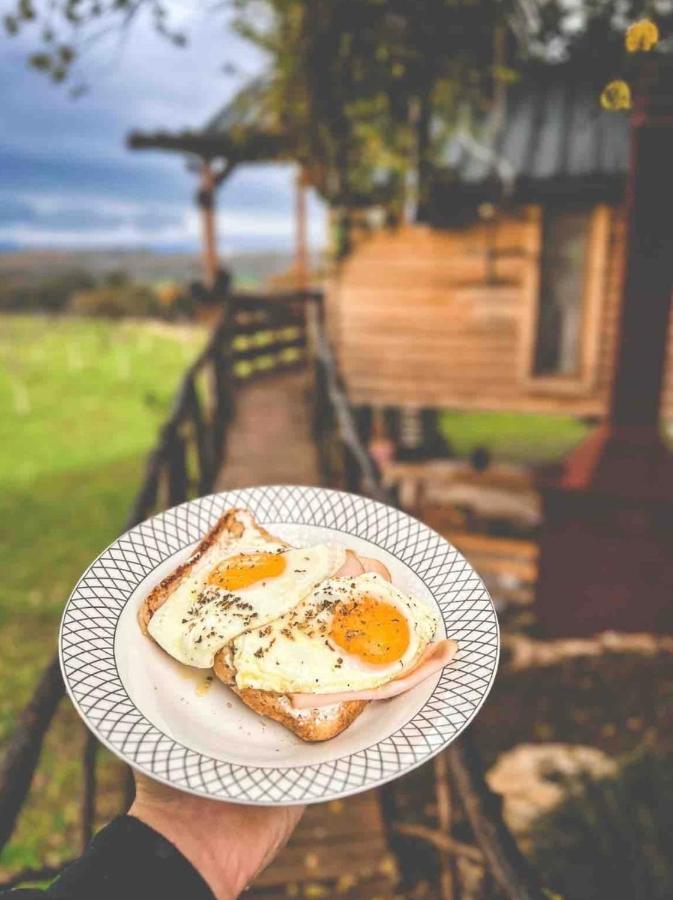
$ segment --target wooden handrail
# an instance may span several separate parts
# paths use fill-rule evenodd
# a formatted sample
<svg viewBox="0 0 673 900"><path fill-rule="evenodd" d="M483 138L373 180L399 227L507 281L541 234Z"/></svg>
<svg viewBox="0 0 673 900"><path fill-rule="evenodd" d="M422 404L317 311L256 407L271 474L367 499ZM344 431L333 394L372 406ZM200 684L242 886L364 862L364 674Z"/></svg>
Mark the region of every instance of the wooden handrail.
<svg viewBox="0 0 673 900"><path fill-rule="evenodd" d="M273 295L235 294L230 297L204 348L186 370L176 393L167 419L161 428L157 442L147 459L143 481L132 504L123 530L128 530L146 518L157 508L163 478L167 482L166 501L169 506L184 502L192 492L203 495L212 489L225 453L227 430L233 415L235 383L231 368L233 356L230 344L236 333L234 317L237 310L255 311L277 328L285 322L295 327L304 320L297 313L283 317L283 309L292 305L300 307L317 296L306 292ZM32 696L19 715L17 724L8 743L0 769L0 852L11 837L32 783L45 736L64 692L64 687L58 658L56 654L44 669ZM96 784L96 739L87 732L83 762L83 789L81 805L81 836L83 844L89 841L94 825ZM210 415L201 407L196 379L206 374L210 375L211 403ZM61 866L42 870L19 873L0 887L13 886L30 877L51 877L61 871ZM195 479L191 480L187 467L186 443L194 440L198 472ZM261 321L258 329L265 330L267 326Z"/></svg>
<svg viewBox="0 0 673 900"><path fill-rule="evenodd" d="M12 835L20 811L27 795L40 754L45 735L64 692L64 687L58 658L56 655L44 670L32 696L20 715L7 747L0 770L0 850Z"/></svg>
<svg viewBox="0 0 673 900"><path fill-rule="evenodd" d="M156 505L163 471L168 474L168 496L173 503L186 500L191 483L187 472L184 428L188 428L195 443L199 471L195 486L199 493L206 493L212 486L222 461L233 404L229 316L225 316L215 329L205 349L186 371L169 417L161 431L157 445L148 457L144 480L131 509L125 528L130 528L147 517ZM447 755L453 783L488 869L504 896L514 900L543 900L547 895L502 818L500 799L488 788L479 756L468 733L450 746ZM304 303L316 377L315 395L314 437L320 446L326 427L333 427L343 450L348 487L386 503L395 503L391 492L383 486L377 466L362 441L324 329L320 296L311 291L279 296L273 303ZM28 793L46 732L65 690L57 656L45 668L33 696L20 715L0 769L0 850L10 837ZM83 760L85 787L82 803L82 840L89 839L95 815L95 739L88 736ZM213 397L211 418L207 417L199 402L195 379L210 367L212 376ZM55 877L63 867L20 872L0 887L15 886L28 879ZM447 834L446 840L429 838L422 829L415 829L413 836L462 855L470 853ZM248 295L241 306L262 307L264 298L259 295ZM395 823L389 822L391 833L395 831Z"/></svg>
<svg viewBox="0 0 673 900"><path fill-rule="evenodd" d="M537 875L521 852L503 818L500 799L488 786L480 759L469 733L465 733L448 748L447 755L453 784L490 873L504 896L513 900L543 900L547 895ZM315 421L326 420L335 424L338 439L348 457L347 465L350 469L348 488L393 505L394 499L381 483L379 470L359 435L354 414L344 390L323 324L322 318L317 312L311 317L312 339L316 363L316 402L327 406L316 411ZM383 804L390 813L395 810L394 799L386 798ZM393 836L400 833L392 821L387 824ZM392 786L384 786L383 792L392 790Z"/></svg>
<svg viewBox="0 0 673 900"><path fill-rule="evenodd" d="M386 503L392 503L392 495L382 484L378 467L364 446L359 436L353 412L342 383L326 333L320 308L315 306L310 316L309 323L310 335L316 368L316 401L318 406L315 424L318 429L323 418L334 420L339 439L355 465L358 485L351 485L371 497ZM331 416L324 416L325 403L330 407Z"/></svg>
<svg viewBox="0 0 673 900"><path fill-rule="evenodd" d="M447 754L453 782L466 814L476 841L484 856L488 869L504 896L516 900L544 900L549 897L536 873L519 849L514 837L503 819L501 798L491 790L485 780L483 765L470 733L466 732L450 746Z"/></svg>

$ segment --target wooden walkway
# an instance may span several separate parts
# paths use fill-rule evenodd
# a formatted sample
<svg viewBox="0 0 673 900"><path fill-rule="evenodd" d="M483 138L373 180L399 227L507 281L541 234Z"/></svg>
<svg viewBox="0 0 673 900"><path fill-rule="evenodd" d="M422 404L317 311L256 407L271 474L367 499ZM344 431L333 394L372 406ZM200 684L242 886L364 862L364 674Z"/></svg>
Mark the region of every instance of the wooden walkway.
<svg viewBox="0 0 673 900"><path fill-rule="evenodd" d="M291 897L342 898L353 900L389 900L402 897L395 860L388 847L378 793L370 791L345 800L310 806L293 837L278 859L257 879L247 896L254 900ZM305 370L261 377L237 388L236 414L229 431L226 460L217 482L218 490L262 484L320 484L317 456L311 435L309 417L310 378ZM458 547L482 575L497 603L513 607L530 605L537 572L537 549L533 541L499 538L457 530L446 507L436 508L430 505L423 507L422 518Z"/></svg>
<svg viewBox="0 0 673 900"><path fill-rule="evenodd" d="M342 898L346 900L389 900L395 896L396 867L387 845L377 792L370 791L348 799L310 806L287 847L246 893L251 900L289 897ZM310 386L307 372L289 372L255 380L237 389L235 417L229 431L226 460L217 482L217 490L261 484L319 484L319 478L316 453L310 431L308 393Z"/></svg>
<svg viewBox="0 0 673 900"><path fill-rule="evenodd" d="M308 394L310 387L308 373L304 371L292 371L277 375L270 375L239 386L236 395L236 415L229 431L226 461L217 482L216 490L265 484L293 484L318 485L319 479L316 450L310 433Z"/></svg>

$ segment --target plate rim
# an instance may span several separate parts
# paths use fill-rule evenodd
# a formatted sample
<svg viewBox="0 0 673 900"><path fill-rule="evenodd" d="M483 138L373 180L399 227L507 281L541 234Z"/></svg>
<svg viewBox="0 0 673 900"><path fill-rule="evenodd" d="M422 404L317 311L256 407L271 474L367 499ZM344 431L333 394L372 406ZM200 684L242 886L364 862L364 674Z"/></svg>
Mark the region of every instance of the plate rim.
<svg viewBox="0 0 673 900"><path fill-rule="evenodd" d="M58 630L58 656L66 692L76 711L87 727L104 746L135 771L158 782L193 795L228 802L261 807L303 805L344 798L368 790L377 788L413 771L431 760L456 740L474 720L490 693L499 667L501 651L501 629L493 600L480 575L457 548L434 529L406 511L366 496L330 487L307 485L272 484L228 489L197 497L158 512L121 533L96 556L78 578L64 606ZM76 696L66 667L64 640L67 615L82 583L96 565L126 537L154 520L163 520L178 511L216 501L229 495L251 494L264 491L308 491L371 504L386 509L421 528L448 548L476 578L490 609L492 621L495 627L492 642L495 651L488 682L481 690L480 696L468 715L454 733L410 763L401 764L396 770L340 790L325 788L320 796L285 797L281 800L225 795L178 782L153 770L150 764L142 765L129 753L113 743L89 717ZM281 773L282 778L295 771L319 770L368 751L398 734L418 717L432 700L442 680L441 672L431 693L415 713L392 732L359 749L334 760L283 767L244 765L220 760L189 747L165 732L140 710L128 693L119 673L115 649L117 630L122 612L140 583L155 571L168 556L164 556L140 578L139 583L131 587L123 604L116 609L110 654L119 684L132 707L152 728L173 745L200 758L214 764L228 766L231 770L242 769ZM394 556L419 577L433 597L446 631L449 626L442 607L424 578L407 560L382 546L383 550ZM379 546L371 537L349 532ZM184 541L172 554L188 546L191 541ZM225 502L219 515L232 505ZM334 527L313 523L315 527ZM312 524L293 521L287 524Z"/></svg>

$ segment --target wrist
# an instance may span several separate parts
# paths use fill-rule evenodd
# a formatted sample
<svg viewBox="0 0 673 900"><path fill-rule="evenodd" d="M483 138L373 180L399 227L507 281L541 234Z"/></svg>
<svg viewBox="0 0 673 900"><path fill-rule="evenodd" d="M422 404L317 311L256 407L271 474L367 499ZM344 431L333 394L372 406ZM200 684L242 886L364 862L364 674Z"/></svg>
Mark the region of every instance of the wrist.
<svg viewBox="0 0 673 900"><path fill-rule="evenodd" d="M235 900L247 885L247 878L243 873L233 839L219 845L216 852L212 843L212 832L207 817L202 815L196 818L184 817L184 811L166 809L163 804L158 807L142 800L136 799L129 810L128 815L135 817L162 835L186 858L206 882L217 900Z"/></svg>

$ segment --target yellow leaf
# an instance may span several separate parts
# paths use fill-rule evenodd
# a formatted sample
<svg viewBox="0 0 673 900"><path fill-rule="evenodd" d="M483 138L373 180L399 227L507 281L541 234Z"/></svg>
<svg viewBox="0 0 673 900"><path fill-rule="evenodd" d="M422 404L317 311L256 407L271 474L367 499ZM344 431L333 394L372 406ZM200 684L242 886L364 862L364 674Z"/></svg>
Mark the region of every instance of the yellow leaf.
<svg viewBox="0 0 673 900"><path fill-rule="evenodd" d="M630 25L626 32L625 43L627 51L631 53L640 52L648 52L656 45L659 39L659 33L657 25L651 19L643 19Z"/></svg>
<svg viewBox="0 0 673 900"><path fill-rule="evenodd" d="M631 93L629 85L624 80L615 80L606 85L601 95L600 100L601 105L604 109L613 111L626 109L630 109L631 105Z"/></svg>

